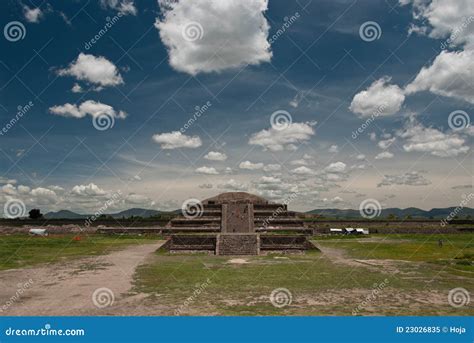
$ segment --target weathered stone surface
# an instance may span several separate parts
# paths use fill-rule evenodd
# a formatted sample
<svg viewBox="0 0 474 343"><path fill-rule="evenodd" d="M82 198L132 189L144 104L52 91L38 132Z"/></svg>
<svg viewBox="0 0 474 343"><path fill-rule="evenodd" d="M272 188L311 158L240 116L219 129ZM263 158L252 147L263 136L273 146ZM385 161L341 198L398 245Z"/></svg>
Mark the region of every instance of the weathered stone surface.
<svg viewBox="0 0 474 343"><path fill-rule="evenodd" d="M226 192L228 193L223 193L211 198L205 199L202 203L206 205L238 203L265 204L269 204L267 200L263 198L249 193L243 192Z"/></svg>
<svg viewBox="0 0 474 343"><path fill-rule="evenodd" d="M258 234L220 234L217 236L216 255L259 255L260 239Z"/></svg>
<svg viewBox="0 0 474 343"><path fill-rule="evenodd" d="M216 244L216 235L172 235L170 239L170 244L169 249L172 250L215 250Z"/></svg>
<svg viewBox="0 0 474 343"><path fill-rule="evenodd" d="M222 232L227 233L247 233L254 232L254 228L253 205L251 204L232 203L223 205L226 209L226 215L222 217L223 227Z"/></svg>
<svg viewBox="0 0 474 343"><path fill-rule="evenodd" d="M270 203L265 199L255 195L243 192L228 192L203 200L200 213L193 217L180 216L171 220L166 230L177 235L184 232L206 233L219 232L215 241L215 248L216 254L229 255L254 255L260 252L260 237L258 233L266 234L271 232L288 231L299 233L303 233L307 231L302 220L296 216L295 212L288 211L286 204L280 204ZM282 238L271 241L266 240L268 248L290 250L305 250L306 237L300 235L294 238L290 237ZM204 250L213 248L209 242L200 242L187 237L183 240L172 239L171 250L188 250L192 248L199 250L201 244Z"/></svg>

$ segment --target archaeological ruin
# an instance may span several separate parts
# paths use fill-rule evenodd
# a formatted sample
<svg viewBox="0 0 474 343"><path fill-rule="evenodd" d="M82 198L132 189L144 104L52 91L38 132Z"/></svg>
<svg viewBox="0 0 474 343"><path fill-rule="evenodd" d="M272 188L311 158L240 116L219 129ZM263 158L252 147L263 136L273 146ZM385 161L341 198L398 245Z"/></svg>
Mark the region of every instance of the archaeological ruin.
<svg viewBox="0 0 474 343"><path fill-rule="evenodd" d="M296 216L296 212L288 211L287 204L272 203L261 197L243 192L231 192L221 194L203 201L192 201L184 206L181 215L171 220L164 231L169 236L165 248L172 252L195 251L206 251L219 255L258 255L264 252L273 251L302 251L316 248L307 238L311 233L311 229L306 228L302 220Z"/></svg>

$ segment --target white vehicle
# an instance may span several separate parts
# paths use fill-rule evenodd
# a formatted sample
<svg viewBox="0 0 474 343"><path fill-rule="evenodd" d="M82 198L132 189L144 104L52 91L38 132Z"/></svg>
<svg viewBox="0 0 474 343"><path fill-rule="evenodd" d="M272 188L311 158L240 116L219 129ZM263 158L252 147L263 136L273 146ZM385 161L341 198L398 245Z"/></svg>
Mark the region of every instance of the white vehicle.
<svg viewBox="0 0 474 343"><path fill-rule="evenodd" d="M361 228L357 228L355 229L358 234L368 235L369 233L369 229Z"/></svg>
<svg viewBox="0 0 474 343"><path fill-rule="evenodd" d="M30 235L43 236L47 236L48 234L46 229L30 229L29 232Z"/></svg>
<svg viewBox="0 0 474 343"><path fill-rule="evenodd" d="M344 231L345 234L351 234L355 233L355 229L351 227L347 227L349 228L345 228Z"/></svg>
<svg viewBox="0 0 474 343"><path fill-rule="evenodd" d="M343 229L343 233L347 235L356 234L360 234L367 235L369 234L369 230L368 229L360 228L352 228L351 227Z"/></svg>

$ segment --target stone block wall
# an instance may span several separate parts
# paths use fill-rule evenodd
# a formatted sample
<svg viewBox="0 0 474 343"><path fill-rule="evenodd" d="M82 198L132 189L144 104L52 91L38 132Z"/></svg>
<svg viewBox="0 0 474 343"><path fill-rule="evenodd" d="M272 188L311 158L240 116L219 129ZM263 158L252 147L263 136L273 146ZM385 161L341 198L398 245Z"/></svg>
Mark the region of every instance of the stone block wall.
<svg viewBox="0 0 474 343"><path fill-rule="evenodd" d="M206 250L211 251L215 250L216 244L216 235L172 235L170 239L170 244L169 249L174 251L183 250Z"/></svg>
<svg viewBox="0 0 474 343"><path fill-rule="evenodd" d="M260 248L260 236L257 234L220 234L217 236L216 251L216 255L258 255Z"/></svg>

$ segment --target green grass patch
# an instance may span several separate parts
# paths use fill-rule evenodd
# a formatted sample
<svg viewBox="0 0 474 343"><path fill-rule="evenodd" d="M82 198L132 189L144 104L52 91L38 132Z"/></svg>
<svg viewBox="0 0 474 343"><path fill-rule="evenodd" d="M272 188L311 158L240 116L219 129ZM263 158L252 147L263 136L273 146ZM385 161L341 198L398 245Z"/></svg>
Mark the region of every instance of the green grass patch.
<svg viewBox="0 0 474 343"><path fill-rule="evenodd" d="M350 238L317 240L319 245L342 249L350 258L387 260L388 265L381 264L377 267L354 263L350 264L337 263L320 252L309 252L299 255L272 254L264 256L233 257L206 255L157 253L153 258L137 269L134 278L134 291L148 293L151 299L167 309L164 314L204 315L351 315L354 308L361 304L379 285L384 284L378 295L361 310L360 315L473 315L470 307L454 308L447 303L447 295L451 289L458 287L474 290L474 282L470 268L464 261L471 259L472 240L474 235L448 235L450 236L393 235ZM283 308L274 307L268 299L275 288L287 288L293 296L293 303ZM244 259L246 263L229 263L233 259ZM438 247L438 239L444 239L443 247ZM438 294L435 302L431 294ZM378 238L388 238L385 242Z"/></svg>
<svg viewBox="0 0 474 343"><path fill-rule="evenodd" d="M284 309L278 308L269 303L269 296L275 288L285 288L291 291L293 297L316 296L334 290L369 289L387 280L391 287L408 289L421 288L421 284L362 268L353 268L334 264L318 252L312 252L302 255L277 255L244 257L248 263L242 264L228 263L233 257L215 256L179 255L174 254L170 255L157 254L153 261L138 268L135 275L135 291L148 293L158 297L161 304L165 304L175 310L180 308L196 289L203 289L192 302L191 307L201 309L203 314L211 308L219 314L228 315L332 314L335 308L312 310L290 306ZM336 313L348 315L353 305L349 300L346 305L339 308ZM199 287L204 283L206 287Z"/></svg>
<svg viewBox="0 0 474 343"><path fill-rule="evenodd" d="M418 261L433 262L443 260L450 260L466 256L474 256L474 234L469 234L433 235L381 235L373 236L379 238L375 241L364 241L367 239L350 239L338 240L332 239L314 240L320 244L330 247L343 249L352 257L360 259L389 259L411 261ZM438 243L442 240L442 246Z"/></svg>
<svg viewBox="0 0 474 343"><path fill-rule="evenodd" d="M20 268L42 263L56 262L76 257L100 255L135 244L142 244L152 240L156 240L161 238L155 235L144 235L140 236L136 235L73 235L69 234L65 235L52 235L44 237L24 235L6 235L0 236L0 270Z"/></svg>
<svg viewBox="0 0 474 343"><path fill-rule="evenodd" d="M339 234L330 234L328 235L324 235L314 236L313 239L318 241L323 240L323 241L328 240L354 240L365 239L370 238L375 236L371 235L357 235L353 234L349 235Z"/></svg>

